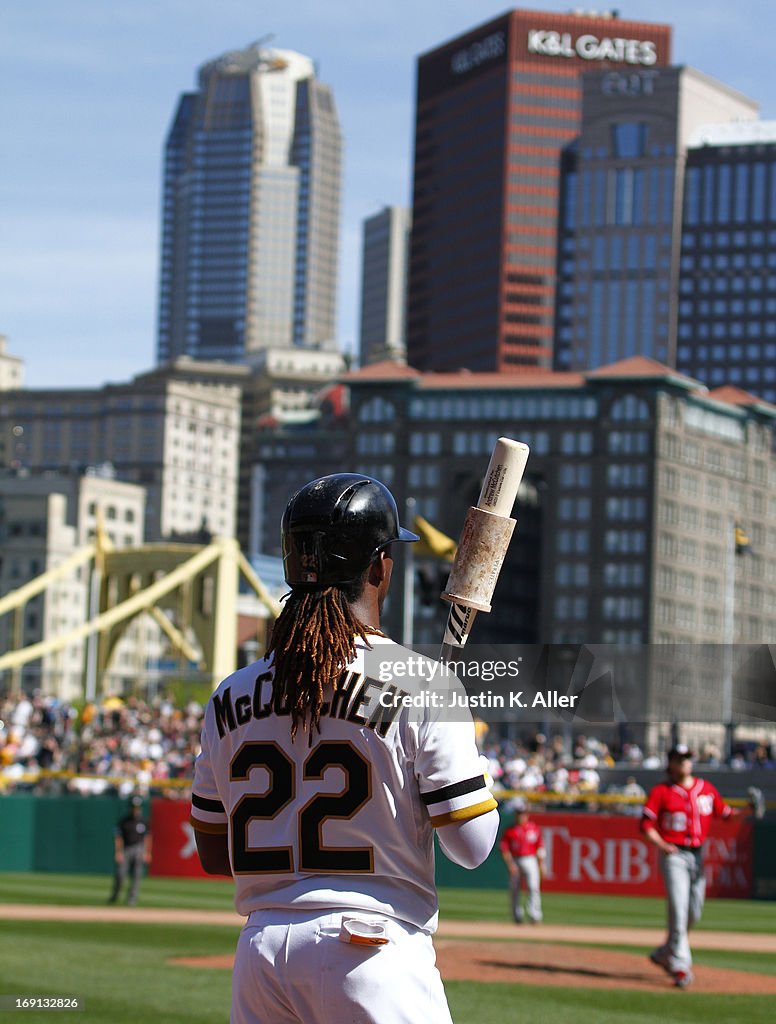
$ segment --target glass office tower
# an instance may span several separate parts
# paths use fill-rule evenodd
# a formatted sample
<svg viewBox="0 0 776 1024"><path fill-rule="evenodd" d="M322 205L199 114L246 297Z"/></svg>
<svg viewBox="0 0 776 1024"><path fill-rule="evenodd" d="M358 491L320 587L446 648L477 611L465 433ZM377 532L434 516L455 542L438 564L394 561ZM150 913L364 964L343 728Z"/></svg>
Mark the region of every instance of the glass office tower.
<svg viewBox="0 0 776 1024"><path fill-rule="evenodd" d="M182 95L166 142L157 353L160 364L185 353L197 359L243 360L250 351L281 347L334 347L341 179L341 135L331 90L316 79L312 60L291 51L268 49L256 44L213 60L200 68L197 92Z"/></svg>
<svg viewBox="0 0 776 1024"><path fill-rule="evenodd" d="M677 368L713 387L731 383L776 404L776 121L706 126L692 139L687 153L679 294Z"/></svg>
<svg viewBox="0 0 776 1024"><path fill-rule="evenodd" d="M413 206L409 283L407 345L409 364L422 370L523 371L552 365L560 152L579 134L581 106L580 72L596 66L619 70L624 74L669 63L670 26L620 20L616 14L562 14L517 10L500 17L418 58Z"/></svg>
<svg viewBox="0 0 776 1024"><path fill-rule="evenodd" d="M710 120L744 121L756 118L757 106L741 94L689 67L671 67L598 72L584 74L581 128L578 138L563 152L561 178L554 363L557 370L588 370L639 354L671 366L677 366L677 321L684 175L688 141L693 133Z"/></svg>

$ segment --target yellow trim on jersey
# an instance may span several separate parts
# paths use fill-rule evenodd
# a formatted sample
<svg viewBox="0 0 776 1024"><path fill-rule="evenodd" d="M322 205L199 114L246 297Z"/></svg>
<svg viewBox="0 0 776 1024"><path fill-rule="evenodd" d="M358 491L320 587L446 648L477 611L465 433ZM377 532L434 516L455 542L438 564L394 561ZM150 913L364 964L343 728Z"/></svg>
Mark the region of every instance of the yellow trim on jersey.
<svg viewBox="0 0 776 1024"><path fill-rule="evenodd" d="M219 823L205 822L190 816L189 822L195 830L209 834L219 835L228 833L228 822Z"/></svg>
<svg viewBox="0 0 776 1024"><path fill-rule="evenodd" d="M430 818L431 825L435 828L439 828L451 823L460 822L472 819L482 815L498 807L497 801L490 796L488 799L479 803L441 814Z"/></svg>

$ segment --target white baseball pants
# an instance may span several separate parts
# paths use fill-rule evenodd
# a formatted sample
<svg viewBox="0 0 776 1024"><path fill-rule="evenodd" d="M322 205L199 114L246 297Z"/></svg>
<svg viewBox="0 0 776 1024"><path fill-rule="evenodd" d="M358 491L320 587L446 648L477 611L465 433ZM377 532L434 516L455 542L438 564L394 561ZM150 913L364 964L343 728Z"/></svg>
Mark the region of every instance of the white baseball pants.
<svg viewBox="0 0 776 1024"><path fill-rule="evenodd" d="M282 910L253 911L238 939L233 976L231 1024L453 1024L436 962L431 937L418 929L394 919L384 918L387 945L367 946L344 943L339 938L343 913L316 914ZM363 918L372 919L374 915L363 913ZM357 913L347 910L346 917Z"/></svg>
<svg viewBox="0 0 776 1024"><path fill-rule="evenodd" d="M517 874L510 876L510 886L514 920L519 923L523 921L524 917L521 899L521 887L524 882L527 893L527 913L530 920L537 923L542 920L539 864L536 856L516 857Z"/></svg>

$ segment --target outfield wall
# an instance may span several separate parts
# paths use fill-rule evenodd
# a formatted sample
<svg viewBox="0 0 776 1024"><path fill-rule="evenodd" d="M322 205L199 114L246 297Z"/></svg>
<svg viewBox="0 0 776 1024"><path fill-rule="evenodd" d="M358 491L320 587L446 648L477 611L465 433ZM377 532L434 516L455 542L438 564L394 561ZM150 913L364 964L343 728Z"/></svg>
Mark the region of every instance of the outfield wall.
<svg viewBox="0 0 776 1024"><path fill-rule="evenodd" d="M23 794L0 797L0 871L40 871L107 874L113 872L113 830L118 820L127 812L127 801L115 797L37 796ZM533 814L543 830L547 852L547 871L543 886L546 891L646 895L663 895L654 848L639 834L639 817L565 812ZM709 896L776 899L776 822L737 818L713 823L705 857ZM199 864L193 833L188 821L189 801L154 799L150 806L153 841L152 875L172 877L206 877ZM497 847L482 866L471 873L451 863L442 855L437 856L437 879L439 886L494 888L506 888L506 870Z"/></svg>
<svg viewBox="0 0 776 1024"><path fill-rule="evenodd" d="M25 872L42 871L69 873L112 873L114 868L114 828L119 819L128 813L127 801L116 797L101 797L8 795L0 798L0 870Z"/></svg>
<svg viewBox="0 0 776 1024"><path fill-rule="evenodd" d="M542 886L545 891L591 893L617 895L663 896L664 890L659 871L657 849L641 835L638 816L577 813L535 813L530 816L542 829L546 852L545 875ZM754 829L752 820L741 818L713 822L705 854L705 870L709 897L751 898L753 891L753 861ZM474 872L468 872L441 856L437 858L437 883L441 886L499 888L507 886L507 873L497 845L483 865ZM507 815L501 825L510 824L511 816Z"/></svg>

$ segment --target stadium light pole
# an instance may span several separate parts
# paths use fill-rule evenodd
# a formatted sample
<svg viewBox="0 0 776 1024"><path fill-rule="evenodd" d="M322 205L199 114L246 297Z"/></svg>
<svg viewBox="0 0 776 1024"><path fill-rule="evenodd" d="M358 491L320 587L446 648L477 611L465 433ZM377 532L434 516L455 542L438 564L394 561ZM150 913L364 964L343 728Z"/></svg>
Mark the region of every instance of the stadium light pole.
<svg viewBox="0 0 776 1024"><path fill-rule="evenodd" d="M735 569L736 547L735 521L730 517L727 521L725 590L724 601L723 644L722 720L725 730L725 752L727 761L733 754L733 654L735 607Z"/></svg>

